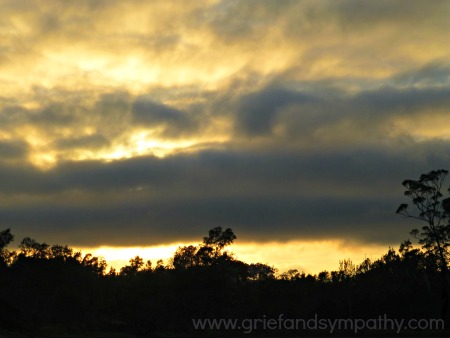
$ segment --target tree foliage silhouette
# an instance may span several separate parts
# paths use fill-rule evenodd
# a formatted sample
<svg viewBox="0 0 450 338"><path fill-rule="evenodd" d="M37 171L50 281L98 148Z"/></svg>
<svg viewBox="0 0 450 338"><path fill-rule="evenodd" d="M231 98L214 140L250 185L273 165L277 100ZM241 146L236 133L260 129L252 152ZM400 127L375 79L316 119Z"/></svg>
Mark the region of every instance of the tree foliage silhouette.
<svg viewBox="0 0 450 338"><path fill-rule="evenodd" d="M7 229L0 232L0 250L3 250L7 245L13 241L14 237L11 233L10 228Z"/></svg>
<svg viewBox="0 0 450 338"><path fill-rule="evenodd" d="M230 228L223 230L222 227L216 227L208 231L208 236L203 238L203 242L205 246L212 247L215 253L219 253L224 247L233 243L236 238L235 234L233 232Z"/></svg>
<svg viewBox="0 0 450 338"><path fill-rule="evenodd" d="M324 271L315 276L293 269L281 274L273 267L260 263L249 264L239 260L226 249L237 238L232 230L217 227L210 230L199 244L178 248L167 264L160 260L154 266L137 255L117 273L113 268L106 272L106 262L100 257L82 253L62 245L49 245L27 237L22 240L19 252L10 251L0 270L0 336L10 336L1 330L19 331L29 336L101 336L108 337L203 336L202 332L194 331L192 318L254 318L275 317L282 313L291 318L311 318L316 315L325 318L373 318L381 313L388 313L399 318L434 318L438 315L437 308L441 300L439 290L441 272L435 257L422 250L414 248L409 241L402 242L398 252L391 248L384 256L374 261L367 259L355 266L350 260L342 260L337 271ZM3 251L13 238L9 229L2 232ZM226 331L216 332L227 337Z"/></svg>
<svg viewBox="0 0 450 338"><path fill-rule="evenodd" d="M227 251L223 251L225 247L233 243L236 237L232 229L228 228L224 230L222 227L216 227L208 231L208 236L203 237L203 244L196 246L191 245L189 246L179 247L172 258L171 261L173 267L179 269L185 269L200 266L208 266L219 262L228 260L232 258Z"/></svg>
<svg viewBox="0 0 450 338"><path fill-rule="evenodd" d="M6 247L13 241L14 237L15 236L11 234L11 230L9 228L0 232L0 265L5 266L11 259L14 254L7 250Z"/></svg>
<svg viewBox="0 0 450 338"><path fill-rule="evenodd" d="M443 169L430 171L426 174L422 174L418 180L406 180L401 184L407 189L404 194L412 200L415 210L410 212L408 204L401 204L398 208L396 212L406 217L415 219L425 223L421 230L415 229L411 230L411 235L415 237L430 256L436 257L441 272L442 284L441 288L442 300L442 307L441 312L442 318L446 319L448 310L448 248L450 244L450 226L448 223L448 215L443 207L442 200L443 195L441 191L448 171Z"/></svg>

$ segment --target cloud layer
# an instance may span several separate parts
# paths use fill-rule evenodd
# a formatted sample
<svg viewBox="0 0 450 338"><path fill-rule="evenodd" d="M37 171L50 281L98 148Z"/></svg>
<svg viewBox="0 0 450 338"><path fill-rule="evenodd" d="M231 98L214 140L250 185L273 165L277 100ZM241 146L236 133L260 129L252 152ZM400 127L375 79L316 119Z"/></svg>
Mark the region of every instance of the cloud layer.
<svg viewBox="0 0 450 338"><path fill-rule="evenodd" d="M46 240L87 246L104 245L144 245L195 240L212 226L232 227L246 241L269 241L343 239L392 244L406 238L411 225L392 213L403 202L401 182L433 169L448 168L450 153L450 52L448 42L450 4L446 1L425 2L357 1L200 1L185 3L166 1L99 1L67 2L55 1L2 1L0 12L0 224L21 235L29 235Z"/></svg>

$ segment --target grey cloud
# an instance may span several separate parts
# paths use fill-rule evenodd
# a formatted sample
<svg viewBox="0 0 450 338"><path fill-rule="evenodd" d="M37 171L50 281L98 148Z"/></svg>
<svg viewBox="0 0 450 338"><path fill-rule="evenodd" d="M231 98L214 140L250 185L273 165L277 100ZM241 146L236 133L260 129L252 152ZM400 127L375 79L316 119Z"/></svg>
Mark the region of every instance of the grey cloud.
<svg viewBox="0 0 450 338"><path fill-rule="evenodd" d="M435 109L448 107L450 103L450 87L438 88L424 88L417 89L413 87L404 89L397 89L393 87L384 87L377 90L363 92L355 96L353 100L350 100L349 105L354 104L356 105L353 111L354 115L366 112L377 114L376 116L385 116L406 115L426 113L426 109Z"/></svg>
<svg viewBox="0 0 450 338"><path fill-rule="evenodd" d="M12 128L25 123L28 114L28 110L20 106L16 105L5 105L0 112L0 120L2 126Z"/></svg>
<svg viewBox="0 0 450 338"><path fill-rule="evenodd" d="M198 131L203 124L208 124L209 121L204 119L207 113L204 107L198 105L195 110L191 107L184 111L149 100L148 95L136 97L131 95L125 91L118 90L102 94L82 92L71 92L55 89L51 94L44 90L36 89L33 99L42 102L42 107L28 108L18 105L5 105L0 108L0 122L3 127L18 135L23 126L31 127L39 134L46 137L58 150L84 149L89 150L103 148L118 142L123 143L133 128L158 128L156 136L176 139ZM27 135L23 135L26 139Z"/></svg>
<svg viewBox="0 0 450 338"><path fill-rule="evenodd" d="M78 112L82 106L71 106L68 104L54 103L49 105L48 105L39 111L31 111L31 115L27 116L29 121L35 125L40 125L45 127L49 126L53 126L58 127L67 126L73 124L77 122L77 110Z"/></svg>
<svg viewBox="0 0 450 338"><path fill-rule="evenodd" d="M242 241L284 241L298 239L304 240L334 238L389 243L401 241L408 236L409 224L401 223L394 213L396 205L395 200L361 199L310 198L288 197L281 198L241 197L224 199L220 198L162 201L141 201L132 205L125 203L108 207L68 206L56 202L52 205L44 205L0 210L0 219L22 235L30 235L47 241L80 245L147 245L198 239L206 229L216 226L232 227Z"/></svg>
<svg viewBox="0 0 450 338"><path fill-rule="evenodd" d="M204 14L204 20L207 20L208 24L219 38L222 38L227 40L231 38L236 40L252 38L263 35L276 21L277 16L285 11L288 11L293 1L284 1L282 4L271 1L250 1L245 2L231 1L221 1L208 9Z"/></svg>
<svg viewBox="0 0 450 338"><path fill-rule="evenodd" d="M431 62L424 65L422 65L418 68L411 69L402 72L396 75L392 78L392 82L398 85L405 86L425 86L429 87L438 86L447 86L450 81L450 65L447 61L439 60L435 60Z"/></svg>
<svg viewBox="0 0 450 338"><path fill-rule="evenodd" d="M268 88L262 91L244 96L240 101L239 105L237 108L236 126L238 130L242 130L250 135L259 135L270 134L274 126L276 116L282 108L294 104L310 103L316 99L311 96L301 93L295 92L280 88Z"/></svg>
<svg viewBox="0 0 450 338"><path fill-rule="evenodd" d="M49 179L47 175L29 164L23 162L18 164L12 164L8 163L0 165L0 177L3 177L0 181L0 193L6 195L29 193L38 193L44 195L55 189L53 179Z"/></svg>
<svg viewBox="0 0 450 338"><path fill-rule="evenodd" d="M1 140L0 143L0 161L6 159L6 160L11 159L20 159L24 157L28 152L28 146L25 142L19 141L9 141Z"/></svg>
<svg viewBox="0 0 450 338"><path fill-rule="evenodd" d="M316 192L328 195L341 194L369 194L373 188L372 183L377 179L377 195L388 189L394 178L400 182L411 172L411 168L425 168L443 167L450 158L447 142L411 143L407 145L394 145L390 148L361 148L353 150L328 151L324 150L287 150L280 148L256 152L241 150L202 151L192 154L182 154L161 158L146 156L109 162L95 161L64 162L51 170L43 172L32 167L23 166L16 168L8 166L0 167L3 179L0 183L0 191L4 193L56 193L74 190L110 193L110 191L124 192L137 187L147 187L151 191L167 198L182 195L188 198L214 195L218 196L256 194L301 194L309 195ZM384 184L384 177L389 177L389 181Z"/></svg>
<svg viewBox="0 0 450 338"><path fill-rule="evenodd" d="M56 88L49 90L35 88L32 100L40 103L41 107L33 108L26 108L20 105L5 105L0 108L0 121L3 127L7 127L12 131L23 126L29 125L50 137L59 137L61 129L70 130L75 134L79 131L88 127L100 133L92 137L97 139L104 138L111 139L118 136L124 132L130 120L130 109L133 97L126 92L119 90L97 96L95 91L89 92L60 90ZM70 136L74 141L77 136ZM61 141L62 146L66 141Z"/></svg>
<svg viewBox="0 0 450 338"><path fill-rule="evenodd" d="M198 126L198 122L192 115L174 108L172 108L166 105L154 102L145 97L139 97L134 103L132 109L133 119L135 124L139 125L151 127L163 126L165 129L162 136L168 136L175 137L185 133L195 131Z"/></svg>
<svg viewBox="0 0 450 338"><path fill-rule="evenodd" d="M340 1L285 1L281 2L267 1L247 1L243 2L229 1L221 1L209 8L203 16L218 38L237 41L264 38L272 27L279 27L285 31L283 36L302 41L310 41L311 36L315 36L330 33L330 29L335 29L334 34L344 33L355 34L360 34L362 30L366 33L382 25L388 25L406 29L429 29L433 26L439 28L448 26L447 15L450 9L447 1L443 0L435 1L432 6L429 3L417 0L406 3L400 1L394 2L387 0L373 1L344 0Z"/></svg>
<svg viewBox="0 0 450 338"><path fill-rule="evenodd" d="M394 213L397 206L404 201L402 181L407 178L414 178L432 169L444 168L450 161L448 142L424 144L411 144L406 147L361 149L336 152L287 151L282 149L253 153L242 150L205 151L194 154L182 154L159 159L150 156L104 163L98 161L68 162L46 172L24 168L0 166L0 174L4 178L0 183L1 196L30 196L15 204L0 207L0 220L23 235L38 235L50 241L85 244L152 244L198 238L208 227L219 226L231 226L243 240L262 240L314 239L335 237L373 242L395 242L406 238L411 224L402 222Z"/></svg>
<svg viewBox="0 0 450 338"><path fill-rule="evenodd" d="M96 135L83 136L67 138L57 140L55 143L56 148L64 150L71 149L76 149L97 150L104 147L110 145L110 141L103 136L98 134Z"/></svg>
<svg viewBox="0 0 450 338"><path fill-rule="evenodd" d="M29 124L45 129L50 130L54 128L59 128L63 126L67 127L76 123L79 121L78 117L82 116L83 104L76 105L72 105L68 102L64 104L57 102L49 102L38 108L32 108L28 109L18 105L8 105L3 107L0 111L0 119L4 127L14 128Z"/></svg>
<svg viewBox="0 0 450 338"><path fill-rule="evenodd" d="M84 121L85 125L95 127L98 133L106 138L111 142L115 139L126 133L131 126L132 118L131 108L134 97L127 92L122 90L116 90L118 91L102 94L96 101L92 108L90 108L86 115L80 117L80 121Z"/></svg>
<svg viewBox="0 0 450 338"><path fill-rule="evenodd" d="M400 1L393 2L388 0L372 1L345 0L330 3L329 7L331 11L336 12L343 23L354 24L360 27L363 26L367 28L371 28L375 25L386 23L401 24L406 22L413 23L416 25L420 25L425 22L432 23L445 22L446 12L448 13L449 5L447 1L443 0L434 1L432 5L429 3L418 0L408 1L407 4Z"/></svg>
<svg viewBox="0 0 450 338"><path fill-rule="evenodd" d="M372 90L367 90L351 95L339 90L332 92L327 89L314 96L308 91L296 91L280 87L267 86L268 87L240 98L236 107L235 126L236 133L246 135L250 137L261 135L275 137L274 132L276 126L283 126L285 135L292 139L310 139L320 127L332 127L343 121L354 124L354 130L347 131L351 134L356 132L377 138L382 136L385 128L390 126L390 122L393 118L401 116L424 116L432 110L438 111L447 110L450 105L450 88L444 87L419 88L409 87L402 89L387 86Z"/></svg>

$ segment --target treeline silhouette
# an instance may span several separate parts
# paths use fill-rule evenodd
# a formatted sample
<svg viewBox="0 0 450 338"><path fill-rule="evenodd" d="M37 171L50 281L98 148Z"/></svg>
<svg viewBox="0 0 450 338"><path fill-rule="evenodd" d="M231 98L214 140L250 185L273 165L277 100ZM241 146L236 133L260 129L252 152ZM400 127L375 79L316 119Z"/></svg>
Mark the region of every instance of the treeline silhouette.
<svg viewBox="0 0 450 338"><path fill-rule="evenodd" d="M68 333L111 332L145 336L170 333L197 334L192 325L192 318L277 318L281 313L287 318L313 318L316 314L323 318L374 318L386 314L391 318L439 318L441 306L441 279L438 257L432 252L414 248L410 241L403 242L398 250L390 249L380 258L372 261L368 258L356 266L349 260L340 261L337 271L323 271L316 275L307 274L294 270L280 273L273 267L263 264L248 264L236 258L227 248L236 238L232 230L216 227L196 246L180 247L166 264L159 260L155 265L138 257L131 259L128 265L117 271L107 268L107 263L101 258L75 251L67 246L40 243L30 238L23 239L17 252L6 249L14 237L9 229L0 232L0 327L4 330L34 335L50 335L61 336Z"/></svg>

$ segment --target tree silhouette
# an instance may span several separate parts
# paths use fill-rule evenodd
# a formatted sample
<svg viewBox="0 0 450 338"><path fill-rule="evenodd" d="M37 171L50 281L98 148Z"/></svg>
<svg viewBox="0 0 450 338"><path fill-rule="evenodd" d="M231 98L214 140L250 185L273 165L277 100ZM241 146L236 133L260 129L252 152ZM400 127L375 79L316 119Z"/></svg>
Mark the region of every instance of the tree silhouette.
<svg viewBox="0 0 450 338"><path fill-rule="evenodd" d="M0 264L3 265L7 264L10 260L13 254L9 252L6 248L8 244L12 242L14 238L14 234L13 236L9 228L0 232Z"/></svg>
<svg viewBox="0 0 450 338"><path fill-rule="evenodd" d="M273 279L275 278L276 269L265 264L259 263L249 264L248 269L249 279L252 280L256 280L263 281Z"/></svg>
<svg viewBox="0 0 450 338"><path fill-rule="evenodd" d="M131 258L129 261L130 264L121 268L120 270L120 274L123 275L135 275L140 271L141 271L144 266L144 261L141 257L137 256L135 258Z"/></svg>
<svg viewBox="0 0 450 338"><path fill-rule="evenodd" d="M172 264L175 269L186 269L194 267L198 265L199 261L197 254L198 248L195 246L191 245L189 246L179 247L176 251L172 259Z"/></svg>
<svg viewBox="0 0 450 338"><path fill-rule="evenodd" d="M204 336L193 331L192 318L252 318L275 317L282 313L288 318L310 318L316 314L324 318L373 318L385 312L400 318L434 318L439 315L441 275L438 257L405 241L397 252L392 248L377 261L367 259L357 266L349 260L341 261L337 271L324 271L314 276L293 269L279 275L276 268L260 263L246 264L224 249L236 239L232 229L212 228L198 245L179 248L166 266L160 259L154 267L139 256L130 259L129 264L117 272L113 270L106 272L106 262L101 258L75 251L67 246L41 243L27 237L21 243L19 252L12 251L0 269L0 336L11 336L1 330L16 331L35 337L60 336L107 337ZM13 237L9 229L0 232L3 251ZM225 331L219 329L218 336L228 336Z"/></svg>
<svg viewBox="0 0 450 338"><path fill-rule="evenodd" d="M0 250L4 249L9 243L13 241L14 237L14 235L12 235L10 230L9 228L0 232Z"/></svg>
<svg viewBox="0 0 450 338"><path fill-rule="evenodd" d="M176 269L185 269L200 266L208 266L223 261L227 261L233 259L228 252L223 250L227 246L233 243L236 237L232 230L228 228L224 230L222 227L217 227L209 230L208 236L203 237L203 243L197 246L190 245L190 246L179 247L175 253L171 260L171 265Z"/></svg>
<svg viewBox="0 0 450 338"><path fill-rule="evenodd" d="M233 232L230 228L223 230L222 227L216 227L208 231L209 232L208 236L203 238L204 248L212 248L212 253L215 257L219 256L224 247L233 243L236 238L235 234Z"/></svg>
<svg viewBox="0 0 450 338"><path fill-rule="evenodd" d="M430 171L428 174L422 174L418 180L406 180L401 184L407 188L404 194L413 200L412 202L415 207L415 212L411 213L408 208L408 204L401 204L395 212L406 217L416 219L426 223L421 230L415 229L411 230L411 235L417 238L424 249L431 255L437 258L439 267L441 271L442 285L441 293L442 299L442 305L441 314L443 319L447 319L448 301L448 248L450 244L450 225L444 221L448 220L448 215L443 206L441 200L443 196L441 192L448 171L443 169Z"/></svg>

